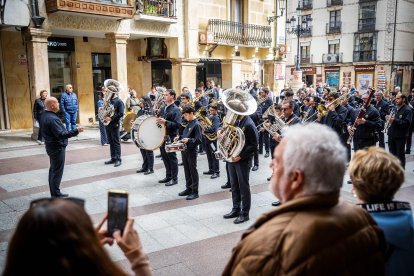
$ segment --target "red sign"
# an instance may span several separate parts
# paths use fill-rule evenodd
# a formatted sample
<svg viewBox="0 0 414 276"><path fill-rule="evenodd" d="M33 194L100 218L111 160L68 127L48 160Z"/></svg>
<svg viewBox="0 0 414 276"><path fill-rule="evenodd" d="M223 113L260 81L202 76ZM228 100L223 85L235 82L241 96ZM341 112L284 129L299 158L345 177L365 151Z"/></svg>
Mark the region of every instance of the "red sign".
<svg viewBox="0 0 414 276"><path fill-rule="evenodd" d="M359 66L355 66L355 71L375 71L375 66L373 65L363 65Z"/></svg>
<svg viewBox="0 0 414 276"><path fill-rule="evenodd" d="M303 75L311 75L316 74L316 68L314 67L310 68L300 68L300 71L301 69ZM291 69L291 74L293 74L293 72L295 69L293 66Z"/></svg>
<svg viewBox="0 0 414 276"><path fill-rule="evenodd" d="M340 71L340 67L331 67L329 68L324 68L324 71L327 72L336 72Z"/></svg>

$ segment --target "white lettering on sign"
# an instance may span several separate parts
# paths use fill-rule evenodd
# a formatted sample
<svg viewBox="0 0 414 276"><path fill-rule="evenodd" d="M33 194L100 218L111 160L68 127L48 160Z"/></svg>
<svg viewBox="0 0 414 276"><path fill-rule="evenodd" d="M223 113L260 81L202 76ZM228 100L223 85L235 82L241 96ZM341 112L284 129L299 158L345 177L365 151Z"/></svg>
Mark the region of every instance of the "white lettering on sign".
<svg viewBox="0 0 414 276"><path fill-rule="evenodd" d="M59 42L53 41L49 41L48 44L48 46L53 47L66 47L67 45L67 43L65 42Z"/></svg>

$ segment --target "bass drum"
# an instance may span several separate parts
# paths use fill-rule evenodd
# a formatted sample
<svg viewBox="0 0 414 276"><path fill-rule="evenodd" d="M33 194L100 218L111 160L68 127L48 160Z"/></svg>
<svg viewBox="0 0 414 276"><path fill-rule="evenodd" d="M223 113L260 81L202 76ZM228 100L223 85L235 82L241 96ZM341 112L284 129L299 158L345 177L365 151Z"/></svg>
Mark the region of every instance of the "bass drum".
<svg viewBox="0 0 414 276"><path fill-rule="evenodd" d="M142 115L135 120L133 124L132 131L132 138L137 147L147 150L155 150L159 148L163 144L165 135L166 135L166 130L165 125L156 123L157 117L149 115Z"/></svg>

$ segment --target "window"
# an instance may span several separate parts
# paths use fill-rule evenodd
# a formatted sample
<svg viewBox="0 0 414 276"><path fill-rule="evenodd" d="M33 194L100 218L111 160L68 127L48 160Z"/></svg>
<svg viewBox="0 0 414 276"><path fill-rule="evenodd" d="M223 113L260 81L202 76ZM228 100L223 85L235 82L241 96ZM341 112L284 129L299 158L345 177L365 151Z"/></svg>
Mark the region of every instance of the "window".
<svg viewBox="0 0 414 276"><path fill-rule="evenodd" d="M375 32L373 33L358 33L354 35L354 61L372 61L376 60L377 33Z"/></svg>
<svg viewBox="0 0 414 276"><path fill-rule="evenodd" d="M339 43L334 43L336 44L329 44L328 47L329 45L328 50L328 54L339 54L340 43L339 45Z"/></svg>
<svg viewBox="0 0 414 276"><path fill-rule="evenodd" d="M370 2L368 3L363 3L360 5L359 14L359 19L358 30L361 31L371 31L375 30L376 16L376 2Z"/></svg>
<svg viewBox="0 0 414 276"><path fill-rule="evenodd" d="M330 22L331 24L335 24L336 22L340 22L341 20L341 10L336 10L338 11L331 11L330 14Z"/></svg>
<svg viewBox="0 0 414 276"><path fill-rule="evenodd" d="M231 21L237 22L239 23L243 23L243 0L230 0L230 5Z"/></svg>
<svg viewBox="0 0 414 276"><path fill-rule="evenodd" d="M301 50L300 48L301 54L301 58L309 58L310 56L310 46L301 46Z"/></svg>
<svg viewBox="0 0 414 276"><path fill-rule="evenodd" d="M65 85L72 82L71 69L71 53L65 52L49 52L48 55L49 70L50 88L50 96L60 98L60 94L65 90Z"/></svg>

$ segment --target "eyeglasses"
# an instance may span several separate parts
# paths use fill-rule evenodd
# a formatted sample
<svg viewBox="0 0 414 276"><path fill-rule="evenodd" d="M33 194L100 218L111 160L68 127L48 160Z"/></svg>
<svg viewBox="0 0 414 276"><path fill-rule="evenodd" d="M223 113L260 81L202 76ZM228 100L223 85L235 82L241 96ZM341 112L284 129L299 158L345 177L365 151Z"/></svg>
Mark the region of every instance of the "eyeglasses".
<svg viewBox="0 0 414 276"><path fill-rule="evenodd" d="M282 108L283 111L290 110L290 108Z"/></svg>
<svg viewBox="0 0 414 276"><path fill-rule="evenodd" d="M30 202L30 208L33 208L39 205L52 202L53 201L59 199L67 200L72 202L78 205L83 208L84 208L85 202L85 200L83 199L73 197L61 198L50 197L48 198L42 198L36 199Z"/></svg>

